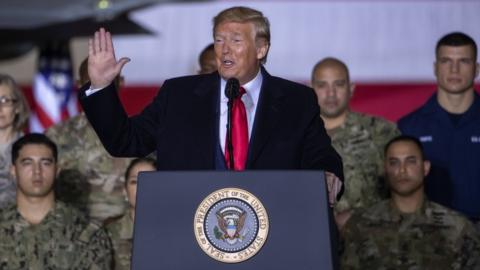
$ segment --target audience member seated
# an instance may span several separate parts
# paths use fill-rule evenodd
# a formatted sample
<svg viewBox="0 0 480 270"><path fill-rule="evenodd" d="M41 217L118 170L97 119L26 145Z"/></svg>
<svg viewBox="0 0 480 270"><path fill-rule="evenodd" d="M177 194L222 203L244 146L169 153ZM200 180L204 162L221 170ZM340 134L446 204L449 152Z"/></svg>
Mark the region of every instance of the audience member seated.
<svg viewBox="0 0 480 270"><path fill-rule="evenodd" d="M110 223L108 223L106 227L111 238L114 252L114 270L130 270L133 238L133 230L135 214L135 206L137 186L137 179L139 172L146 171L156 171L156 164L154 159L147 157L145 158L138 158L133 160L128 167L125 174L125 189L129 205L127 211L124 216Z"/></svg>
<svg viewBox="0 0 480 270"><path fill-rule="evenodd" d="M0 210L15 202L15 197L16 187L14 179L11 176L9 171L11 164L11 146L13 142L23 135L23 130L28 122L29 112L28 104L21 90L12 77L5 74L0 74Z"/></svg>
<svg viewBox="0 0 480 270"><path fill-rule="evenodd" d="M421 143L414 137L404 135L395 138L389 142L385 148L385 172L391 193L391 198L364 210L356 210L346 224L343 231L345 249L342 259L342 269L476 269L480 269L480 237L473 224L460 213L428 200L424 194L424 177L428 174L430 167L430 162L425 159Z"/></svg>
<svg viewBox="0 0 480 270"><path fill-rule="evenodd" d="M123 186L124 182L123 173L131 159L123 158L113 158L106 152L83 112L78 115L48 129L45 133L59 146L59 165L62 169L58 177L56 188L56 194L59 200L69 203L88 213L89 217L101 221L108 218L122 216L127 206L124 200ZM78 84L81 85L89 81L88 72L88 62L86 58L80 66ZM118 90L124 80L118 75L115 81Z"/></svg>
<svg viewBox="0 0 480 270"><path fill-rule="evenodd" d="M392 138L400 134L395 124L381 118L363 114L349 110L349 102L354 92L355 85L350 82L349 70L343 62L335 58L325 58L317 63L313 69L311 83L316 93L320 109L320 113L328 133L332 140L332 145L341 156L344 164L345 184L345 192L339 202L335 206L337 224L340 228L349 216L351 209L370 206L386 198L387 191L383 183L383 154L382 150L387 142Z"/></svg>
<svg viewBox="0 0 480 270"><path fill-rule="evenodd" d="M434 72L437 82L437 91L423 106L410 114L399 120L399 127L403 134L415 136L422 142L427 158L432 162L432 167L426 181L426 193L431 200L461 212L479 225L480 215L480 97L474 88L474 81L479 73L479 64L477 60L477 45L472 38L463 33L455 32L446 35L437 42L436 49L436 60L434 64Z"/></svg>
<svg viewBox="0 0 480 270"><path fill-rule="evenodd" d="M43 134L32 133L20 138L13 144L11 156L12 161L11 172L17 183L16 203L0 211L0 269L109 269L112 261L110 240L106 232L94 223L88 223L86 217L75 208L55 200L53 187L57 170L57 149L55 144Z"/></svg>

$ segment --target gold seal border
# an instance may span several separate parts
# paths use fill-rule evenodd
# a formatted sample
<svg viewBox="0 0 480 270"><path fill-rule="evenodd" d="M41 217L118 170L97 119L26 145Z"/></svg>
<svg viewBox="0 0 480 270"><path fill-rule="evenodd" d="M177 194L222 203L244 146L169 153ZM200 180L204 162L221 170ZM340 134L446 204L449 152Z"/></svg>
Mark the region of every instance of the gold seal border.
<svg viewBox="0 0 480 270"><path fill-rule="evenodd" d="M202 250L210 257L218 261L226 263L238 263L249 259L259 252L266 241L269 229L269 221L267 211L259 199L251 193L245 190L237 188L223 188L210 193L199 205L195 213L193 226L194 232L197 242ZM209 209L216 203L221 200L230 198L237 199L245 201L254 211L256 213L258 220L258 232L253 242L247 247L239 252L229 253L222 251L210 244L204 233L204 220Z"/></svg>

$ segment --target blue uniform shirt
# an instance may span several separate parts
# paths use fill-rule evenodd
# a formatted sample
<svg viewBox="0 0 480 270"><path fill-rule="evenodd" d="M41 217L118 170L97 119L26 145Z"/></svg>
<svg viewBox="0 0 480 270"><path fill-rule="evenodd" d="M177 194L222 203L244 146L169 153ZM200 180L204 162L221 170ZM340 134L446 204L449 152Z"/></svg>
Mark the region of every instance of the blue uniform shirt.
<svg viewBox="0 0 480 270"><path fill-rule="evenodd" d="M417 137L423 144L426 157L432 164L431 170L426 179L426 193L430 199L451 208L458 210L474 220L480 219L480 96L475 92L474 101L470 108L465 112L456 125L450 118L448 113L438 103L436 93L423 106L399 120L398 126L403 134Z"/></svg>

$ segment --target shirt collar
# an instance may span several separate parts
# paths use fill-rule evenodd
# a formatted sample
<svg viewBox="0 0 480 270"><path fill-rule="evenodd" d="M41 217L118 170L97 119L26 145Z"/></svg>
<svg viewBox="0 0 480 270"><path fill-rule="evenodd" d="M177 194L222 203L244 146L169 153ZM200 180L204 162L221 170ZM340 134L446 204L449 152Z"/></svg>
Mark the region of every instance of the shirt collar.
<svg viewBox="0 0 480 270"><path fill-rule="evenodd" d="M412 213L404 213L399 210L394 203L392 199L390 199L390 204L389 202L391 216L392 220L394 220L401 221L404 217L413 216L419 217L420 216L426 216L427 214L427 210L426 212L428 202L426 198L426 196L424 196L424 197L419 208Z"/></svg>
<svg viewBox="0 0 480 270"><path fill-rule="evenodd" d="M441 107L438 101L437 97L437 93L434 93L428 100L420 109L421 112L425 114L435 114L439 117L444 117L449 113L445 109ZM472 117L476 117L480 111L480 95L476 90L474 93L474 98L473 102L469 108L463 114L462 118L459 123L464 123L469 122Z"/></svg>
<svg viewBox="0 0 480 270"><path fill-rule="evenodd" d="M40 223L36 224L32 224L27 221L20 213L18 209L18 207L16 203L11 205L11 208L9 208L9 213L13 214L8 218L12 224L14 229L17 233L24 230L24 229L43 224L47 224L49 221L55 219L59 214L61 218L62 217L60 212L62 212L58 210L62 207L61 202L56 201L53 207L48 212L44 218L42 219Z"/></svg>
<svg viewBox="0 0 480 270"><path fill-rule="evenodd" d="M260 68L255 78L243 85L241 85L246 91L247 95L249 96L252 103L253 104L246 104L245 103L246 107L250 107L256 104L258 101L259 96L263 80L263 76L261 72ZM227 103L228 99L225 94L226 80L222 78L221 79L221 83L220 87L221 95L221 102L223 103Z"/></svg>

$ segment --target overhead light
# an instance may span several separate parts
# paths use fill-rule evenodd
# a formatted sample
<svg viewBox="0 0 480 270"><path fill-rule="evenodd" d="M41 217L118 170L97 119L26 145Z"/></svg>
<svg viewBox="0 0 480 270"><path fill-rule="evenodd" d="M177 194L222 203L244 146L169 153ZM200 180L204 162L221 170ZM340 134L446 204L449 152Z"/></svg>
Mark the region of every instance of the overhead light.
<svg viewBox="0 0 480 270"><path fill-rule="evenodd" d="M110 1L108 0L99 0L97 4L97 9L103 10L109 8L110 6Z"/></svg>
<svg viewBox="0 0 480 270"><path fill-rule="evenodd" d="M94 1L95 5L95 13L96 11L95 17L96 21L100 22L105 21L112 20L115 16L115 14L112 8L113 8L114 3L112 2L115 0L96 0Z"/></svg>

